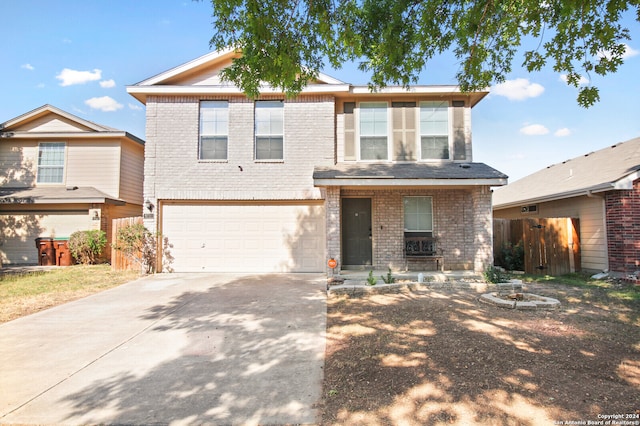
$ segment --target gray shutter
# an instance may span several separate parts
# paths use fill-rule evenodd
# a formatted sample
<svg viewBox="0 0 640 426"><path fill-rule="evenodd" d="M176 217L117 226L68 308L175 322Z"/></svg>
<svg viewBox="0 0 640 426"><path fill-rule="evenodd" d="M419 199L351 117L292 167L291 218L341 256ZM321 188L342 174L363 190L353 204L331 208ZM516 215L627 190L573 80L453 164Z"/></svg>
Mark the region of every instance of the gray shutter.
<svg viewBox="0 0 640 426"><path fill-rule="evenodd" d="M393 141L393 159L397 161L416 161L416 123L415 114L416 102L392 102L392 119Z"/></svg>
<svg viewBox="0 0 640 426"><path fill-rule="evenodd" d="M356 161L355 136L355 121L354 116L355 102L344 102L344 107L344 161Z"/></svg>
<svg viewBox="0 0 640 426"><path fill-rule="evenodd" d="M466 151L465 128L464 117L465 109L465 105L464 101L453 101L452 106L453 104L453 148L454 152L453 159L463 161L467 159Z"/></svg>

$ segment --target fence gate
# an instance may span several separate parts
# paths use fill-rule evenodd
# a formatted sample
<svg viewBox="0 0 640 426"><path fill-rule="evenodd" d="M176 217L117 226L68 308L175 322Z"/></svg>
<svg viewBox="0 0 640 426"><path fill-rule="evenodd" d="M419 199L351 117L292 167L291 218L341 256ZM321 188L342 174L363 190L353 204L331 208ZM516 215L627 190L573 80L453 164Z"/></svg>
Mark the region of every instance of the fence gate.
<svg viewBox="0 0 640 426"><path fill-rule="evenodd" d="M133 261L126 256L125 256L123 252L112 248L111 251L111 261L112 269L117 271L128 270L133 270L140 269L141 265ZM139 224L143 224L143 217L131 217L129 218L112 219L112 244L116 243L119 229L128 226Z"/></svg>
<svg viewBox="0 0 640 426"><path fill-rule="evenodd" d="M530 218L509 220L497 218L494 222L494 251L498 258L501 254L502 243L510 242L514 245L522 240L524 247L524 268L526 273L531 274L554 275L562 275L580 270L581 261L580 254L579 227L579 219L569 218Z"/></svg>

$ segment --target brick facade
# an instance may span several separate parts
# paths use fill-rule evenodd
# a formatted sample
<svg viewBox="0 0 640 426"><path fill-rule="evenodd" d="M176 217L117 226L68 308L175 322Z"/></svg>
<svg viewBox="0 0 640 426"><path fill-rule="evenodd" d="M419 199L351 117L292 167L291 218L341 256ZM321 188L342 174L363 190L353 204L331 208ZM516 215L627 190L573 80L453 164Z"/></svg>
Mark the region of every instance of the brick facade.
<svg viewBox="0 0 640 426"><path fill-rule="evenodd" d="M313 185L312 175L314 166L334 164L335 152L334 108L335 104L333 96L304 96L284 102L284 159L279 161L256 161L254 151L254 102L244 97L218 97L210 96L148 96L147 103L144 198L157 206L159 200L313 200L322 199L321 191ZM199 120L199 101L223 99L229 101L228 159L223 161L198 160ZM156 218L148 218L144 224L150 229L157 229ZM263 99L277 99L272 96Z"/></svg>
<svg viewBox="0 0 640 426"><path fill-rule="evenodd" d="M633 189L629 190L609 191L605 197L606 209L606 223L607 229L609 261L609 269L614 272L631 273L640 270L640 179L633 182Z"/></svg>
<svg viewBox="0 0 640 426"><path fill-rule="evenodd" d="M391 187L384 189L342 189L330 186L327 190L326 206L327 222L327 254L340 260L341 244L340 221L340 199L345 198L367 197L372 199L372 248L373 268L380 269L404 270L408 265L410 269L428 270L435 268L435 262L425 261L407 264L403 254L404 230L403 196L431 196L433 201L434 227L438 250L444 257L445 270L470 270L481 271L493 262L492 238L491 194L488 187L476 187L469 189L396 189Z"/></svg>

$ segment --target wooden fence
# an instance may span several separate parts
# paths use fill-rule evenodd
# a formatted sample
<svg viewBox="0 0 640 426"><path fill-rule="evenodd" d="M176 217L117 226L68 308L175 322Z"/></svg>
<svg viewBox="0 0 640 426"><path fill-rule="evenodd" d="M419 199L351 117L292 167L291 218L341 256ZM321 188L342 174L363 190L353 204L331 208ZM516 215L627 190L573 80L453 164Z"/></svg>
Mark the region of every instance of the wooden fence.
<svg viewBox="0 0 640 426"><path fill-rule="evenodd" d="M494 219L494 253L497 260L501 257L504 243L515 245L522 241L524 248L524 271L529 274L558 275L579 271L581 266L579 231L579 219L567 218L529 218L527 219Z"/></svg>
<svg viewBox="0 0 640 426"><path fill-rule="evenodd" d="M141 269L141 265L127 257L121 250L115 250L112 246L111 253L111 261L112 269L117 271L126 270L134 270ZM117 243L118 230L124 227L143 223L143 217L131 217L129 218L112 219L112 245Z"/></svg>

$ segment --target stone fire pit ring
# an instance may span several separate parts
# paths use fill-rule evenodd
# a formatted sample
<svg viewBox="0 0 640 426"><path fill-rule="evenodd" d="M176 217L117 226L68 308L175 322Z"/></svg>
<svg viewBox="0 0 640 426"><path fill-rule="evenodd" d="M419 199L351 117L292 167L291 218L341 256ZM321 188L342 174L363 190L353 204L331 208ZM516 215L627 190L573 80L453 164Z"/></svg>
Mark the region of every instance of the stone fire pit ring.
<svg viewBox="0 0 640 426"><path fill-rule="evenodd" d="M531 293L523 292L521 280L513 280L507 283L500 283L496 284L498 290L494 292L482 294L480 297L480 301L500 307L510 309L533 310L541 309L552 310L560 307L560 302L556 299Z"/></svg>

